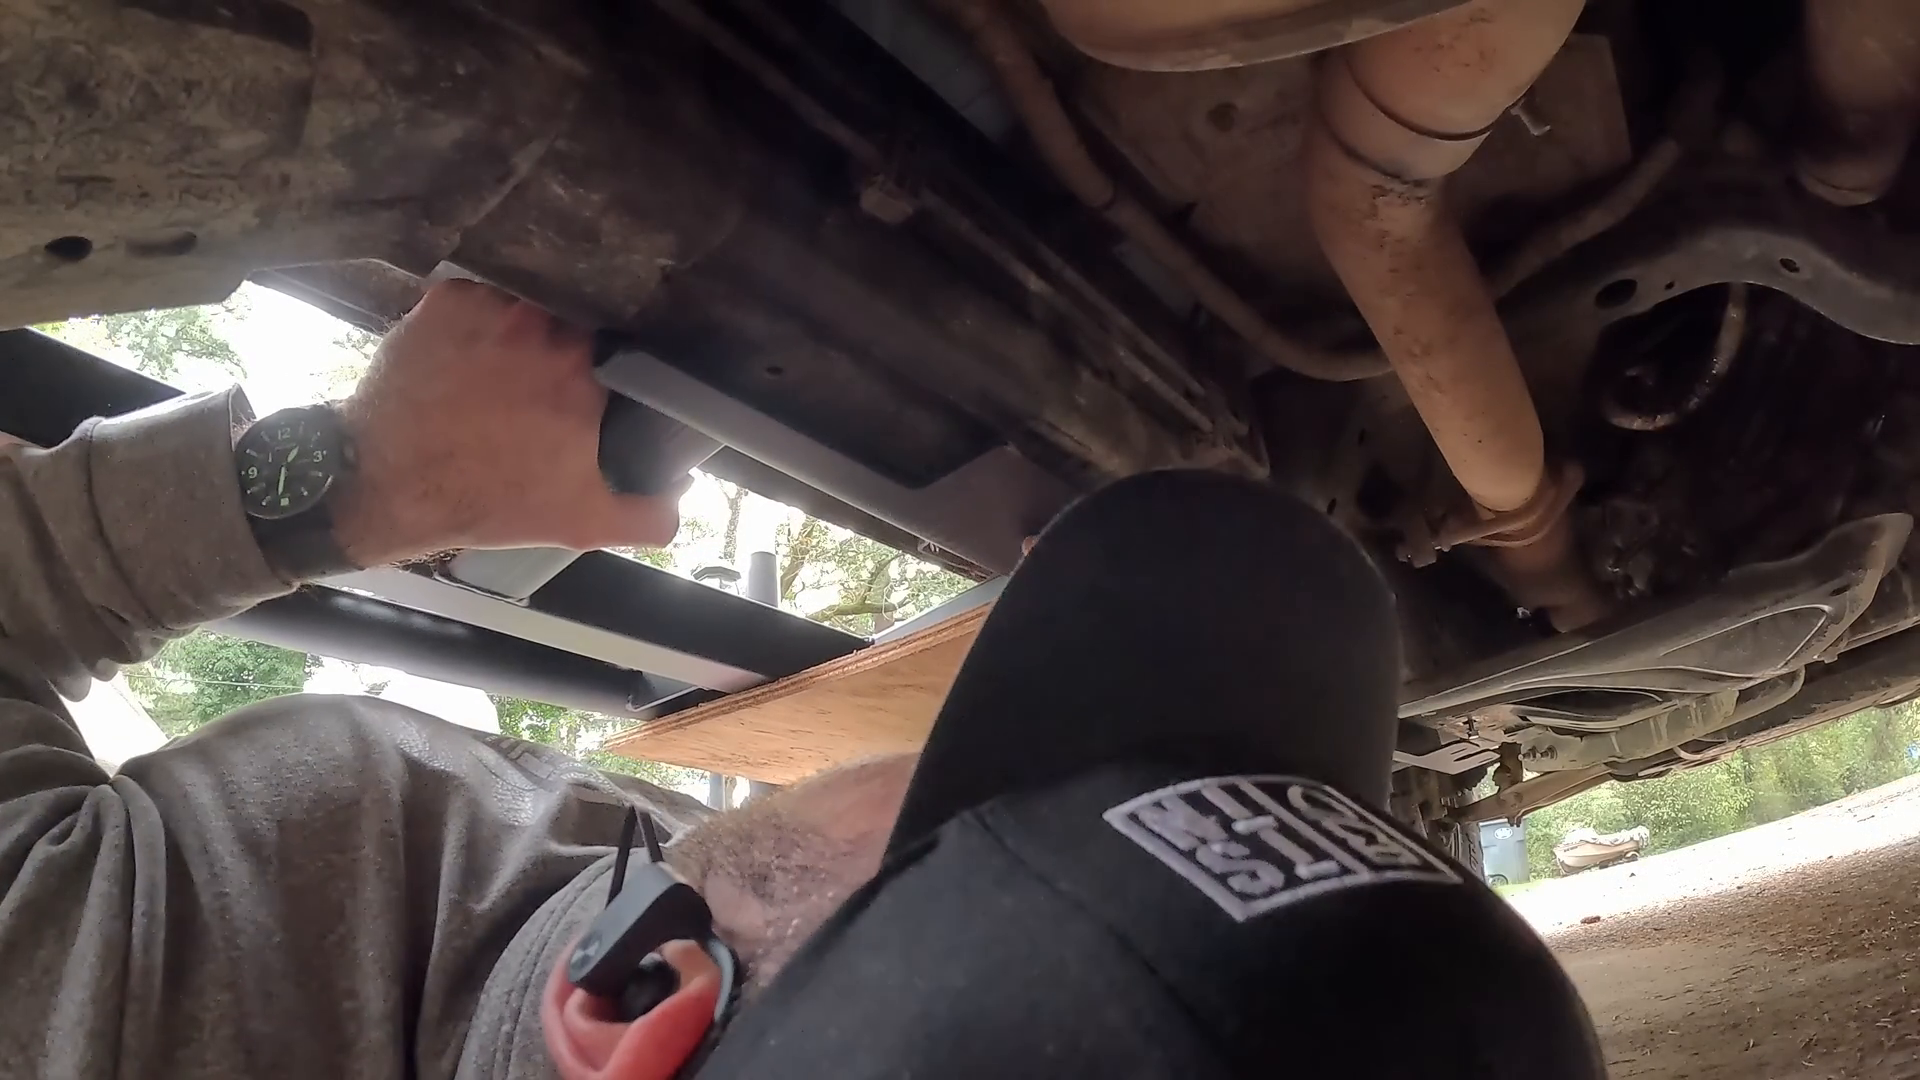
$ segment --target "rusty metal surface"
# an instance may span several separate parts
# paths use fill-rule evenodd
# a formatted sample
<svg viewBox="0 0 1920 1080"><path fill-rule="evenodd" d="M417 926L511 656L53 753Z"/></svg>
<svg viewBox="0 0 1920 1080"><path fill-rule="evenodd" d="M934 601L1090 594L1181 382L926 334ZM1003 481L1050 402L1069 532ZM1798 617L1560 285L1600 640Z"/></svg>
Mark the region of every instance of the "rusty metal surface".
<svg viewBox="0 0 1920 1080"><path fill-rule="evenodd" d="M1333 47L1386 31L1461 4L1462 0L1201 0L1172 4L1151 0L1043 0L1058 31L1082 51L1112 65L1156 71L1206 70L1261 63Z"/></svg>
<svg viewBox="0 0 1920 1080"><path fill-rule="evenodd" d="M1250 367L1254 374L1276 367L1326 381L1357 381L1386 374L1384 358L1326 351L1281 331L1229 284L1126 185L1118 184L1094 157L1032 51L997 0L932 0L937 10L968 34L979 54L994 71L1037 152L1062 186L1091 210L1102 215L1198 305L1246 341L1257 361Z"/></svg>
<svg viewBox="0 0 1920 1080"><path fill-rule="evenodd" d="M1801 690L1806 676L1806 669L1798 669L1742 690L1693 697L1644 719L1605 732L1565 733L1535 727L1518 732L1519 758L1528 770L1540 773L1575 770L1650 757L1729 728L1789 701Z"/></svg>
<svg viewBox="0 0 1920 1080"><path fill-rule="evenodd" d="M276 0L230 5L188 2L0 4L0 39L9 42L0 76L0 322L4 326L94 312L218 300L250 269L375 254L426 267L512 183L565 116L577 76L526 40L474 30L471 17L451 14L440 47L421 53L405 42L404 24L372 7L346 4L301 8Z"/></svg>
<svg viewBox="0 0 1920 1080"><path fill-rule="evenodd" d="M1502 819L1517 821L1532 811L1561 800L1610 780L1612 776L1603 765L1582 770L1547 773L1524 780L1487 797L1456 808L1448 815L1451 820L1462 823L1472 823Z"/></svg>
<svg viewBox="0 0 1920 1080"><path fill-rule="evenodd" d="M839 22L752 0L727 5L663 4L664 10L749 73L761 94L741 90L756 112L776 103L848 155L856 177L896 169L920 211L895 228L858 209L859 180L830 193L785 191L779 220L742 222L735 239L706 259L701 270L714 282L775 298L769 312L828 323L852 356L912 379L940 374L939 392L991 420L1001 413L1037 412L1044 422L1029 425L1051 453L1097 465L1096 477L1121 475L1160 463L1210 464L1247 473L1264 471L1262 456L1230 399L1147 307L1129 305L1127 284L1099 274L1100 257L1063 245L1058 232L1046 239L1008 205L1009 196L978 179L998 173L964 138L950 113L863 37ZM690 306L664 297L636 329L645 338L649 319L683 328ZM995 268L1003 275L995 285L959 279L940 254ZM710 310L716 332L733 323L734 310ZM792 218L804 205L808 215L797 229ZM1078 363L1060 363L1063 345Z"/></svg>
<svg viewBox="0 0 1920 1080"><path fill-rule="evenodd" d="M1333 136L1317 129L1309 138L1308 173L1321 245L1338 267L1440 451L1463 486L1479 505L1495 512L1515 510L1532 499L1546 472L1543 441L1527 388L1470 251L1433 183L1394 183L1341 151Z"/></svg>
<svg viewBox="0 0 1920 1080"><path fill-rule="evenodd" d="M1909 506L1920 472L1913 406L1920 382L1910 349L1864 341L1830 324L1778 293L1756 293L1745 347L1724 384L1696 410L1660 431L1619 431L1594 425L1584 445L1595 480L1580 519L1590 561L1607 589L1626 600L1690 590L1740 565L1782 557L1803 549L1842 520ZM1664 367L1683 383L1704 365L1719 316L1717 296L1704 290L1616 328L1602 342L1593 381L1606 385L1617 369L1645 363L1641 333L1661 335Z"/></svg>
<svg viewBox="0 0 1920 1080"><path fill-rule="evenodd" d="M1225 276L1264 309L1316 321L1346 298L1313 237L1305 206L1300 154L1312 100L1312 62L1303 59L1214 71L1159 74L1091 64L1076 74L1074 101L1153 189L1164 206L1182 208L1184 222ZM1503 235L1528 218L1528 208L1548 206L1625 168L1633 159L1609 42L1601 38L1577 34L1541 75L1527 100L1551 128L1536 137L1513 115L1497 119L1481 151L1448 181L1448 202L1473 237L1489 231Z"/></svg>
<svg viewBox="0 0 1920 1080"><path fill-rule="evenodd" d="M1883 400L1893 416L1902 408L1886 389L1854 385L1852 360L1873 347L1852 336L1920 344L1920 244L1881 220L1833 207L1805 193L1784 170L1741 160L1687 160L1653 196L1612 230L1562 255L1501 301L1498 309L1515 347L1550 444L1579 448L1600 491L1612 483L1613 469L1591 443L1597 388L1617 378L1617 365L1659 362L1664 384L1689 381L1710 348L1724 308L1711 292L1735 281L1753 285L1747 339L1776 354L1803 353L1810 389L1766 363L1750 383L1737 362L1726 386L1745 386L1727 409L1763 428L1790 425L1797 447L1835 451L1854 445L1853 435L1836 426L1849 395L1857 395L1856 414ZM1746 480L1723 485L1713 470L1700 470L1701 490L1662 505L1658 515L1668 529L1720 522L1743 547L1765 541L1766 558L1786 553L1769 539L1785 530L1805 542L1822 527L1809 514L1832 524L1832 503L1804 497L1806 490L1827 490L1856 467L1823 452L1813 458L1744 449L1729 435L1723 447L1667 451L1659 470L1675 484L1692 484L1694 473L1674 466L1674 460L1732 460ZM1403 498L1428 506L1450 506L1460 498L1396 387L1381 381L1358 399L1368 458L1393 479ZM1604 540L1583 526L1592 559L1640 567L1627 572L1645 587L1719 572L1692 566L1695 557L1725 558L1722 545L1673 544L1672 575L1654 579L1638 553L1637 525L1610 524ZM1673 342L1671 353L1644 352L1641 329L1602 341L1609 329L1636 320L1664 321L1684 313L1667 303L1702 306L1689 337ZM1746 506L1792 511L1756 531ZM1717 414L1721 388L1701 410ZM1692 496L1717 494L1713 511Z"/></svg>
<svg viewBox="0 0 1920 1080"><path fill-rule="evenodd" d="M1920 694L1920 633L1902 632L1845 653L1830 663L1816 665L1807 670L1804 686L1792 698L1701 739L1660 754L1611 764L1612 774L1624 777L1648 777L1726 756L1742 748L1763 745L1870 708L1895 704Z"/></svg>
<svg viewBox="0 0 1920 1080"><path fill-rule="evenodd" d="M1466 6L1341 49L1320 66L1315 119L1308 127L1305 150L1306 194L1313 230L1453 474L1479 511L1495 516L1544 501L1550 483L1541 421L1488 285L1451 210L1443 204L1441 181L1471 158L1491 124L1537 79L1569 36L1585 0L1474 0ZM1544 611L1559 631L1578 629L1605 615L1610 601L1594 586L1567 519L1559 514L1535 528L1511 534L1493 552L1497 578L1522 607Z"/></svg>
<svg viewBox="0 0 1920 1080"><path fill-rule="evenodd" d="M1334 53L1320 65L1316 109L1329 128L1338 134L1345 150L1386 176L1405 181L1433 179L1456 172L1482 144L1493 121L1520 101L1568 39L1586 0L1471 0L1467 4L1405 28L1357 42ZM1528 113L1520 118L1530 132L1542 129L1544 122Z"/></svg>
<svg viewBox="0 0 1920 1080"><path fill-rule="evenodd" d="M1305 137L1306 200L1315 236L1394 367L1447 463L1477 504L1496 513L1518 509L1534 497L1546 474L1540 424L1485 282L1436 181L1466 162L1481 141L1480 133L1545 67L1566 37L1581 0L1510 9L1504 0L1476 0L1475 4L1414 27L1368 40L1328 58L1320 70L1320 108ZM1477 78L1467 78L1463 67L1475 64Z"/></svg>
<svg viewBox="0 0 1920 1080"><path fill-rule="evenodd" d="M1788 328L1777 325L1781 304L1847 330L1819 348L1834 360L1851 356L1864 346L1850 334L1896 343L1920 343L1920 250L1909 236L1873 219L1829 205L1803 191L1784 170L1731 161L1694 161L1619 226L1569 252L1505 298L1499 305L1550 438L1573 439L1593 417L1594 377L1609 383L1615 362L1631 363L1619 349L1635 349L1641 331L1602 347L1608 328L1633 320L1668 320L1681 309L1654 310L1667 303L1706 305L1699 348L1666 358L1661 369L1671 378L1696 369L1722 309L1697 293L1736 282L1751 285L1748 339L1777 337ZM1746 407L1758 409L1757 419L1811 415L1807 409L1782 413L1778 403L1797 399L1782 388L1762 385ZM1400 475L1419 476L1418 452L1383 440ZM1373 424L1388 429L1393 415L1390 402ZM1768 480L1754 495L1786 491L1782 484ZM1801 401L1811 409L1828 395L1817 394ZM1811 469L1806 482L1826 487Z"/></svg>
<svg viewBox="0 0 1920 1080"><path fill-rule="evenodd" d="M1584 336L1696 289L1736 281L1785 293L1856 334L1888 342L1920 345L1920 253L1910 236L1806 195L1778 171L1727 162L1705 164L1607 233L1574 250L1511 294L1501 308L1517 338L1529 338L1555 328L1572 338Z"/></svg>
<svg viewBox="0 0 1920 1080"><path fill-rule="evenodd" d="M1617 377L1600 388L1600 411L1611 425L1627 430L1656 431L1672 427L1694 413L1726 379L1739 352L1746 343L1749 285L1735 282L1727 287L1718 327L1704 361L1683 386L1677 389L1662 385L1663 366L1655 362L1656 354L1665 353L1666 337L1656 338L1645 352L1646 362L1624 366Z"/></svg>
<svg viewBox="0 0 1920 1080"><path fill-rule="evenodd" d="M1813 101L1796 164L1801 182L1810 192L1837 205L1859 205L1877 200L1891 187L1907 155L1920 114L1920 9L1908 0L1806 0L1805 28L1807 67Z"/></svg>
<svg viewBox="0 0 1920 1080"><path fill-rule="evenodd" d="M900 401L923 401L918 431L953 441L931 448L901 441L902 469L935 466L986 428L1078 484L1162 465L1203 462L1258 474L1264 458L1231 394L1207 377L1175 325L1132 303L1117 264L1057 217L1043 240L1022 194L918 84L825 9L722 3L752 51L782 66L802 94L777 93L733 50L644 5L608 10L515 3L386 5L366 0L159 0L121 5L78 1L0 7L0 324L218 300L251 273L373 328L405 309L414 279L445 259L586 324L624 327L695 372L753 371L817 430L876 430ZM824 110L885 158L913 212L884 221L861 208L876 166L809 123Z"/></svg>

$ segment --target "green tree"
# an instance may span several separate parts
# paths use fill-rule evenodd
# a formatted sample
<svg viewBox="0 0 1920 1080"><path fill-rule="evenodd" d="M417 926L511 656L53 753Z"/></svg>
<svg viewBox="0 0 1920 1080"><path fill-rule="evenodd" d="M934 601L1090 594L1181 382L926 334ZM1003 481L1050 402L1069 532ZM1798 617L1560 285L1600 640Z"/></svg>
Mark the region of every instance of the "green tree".
<svg viewBox="0 0 1920 1080"><path fill-rule="evenodd" d="M343 398L349 395L365 374L382 339L380 335L343 322L332 343L339 352L339 360L325 372L327 396L332 399Z"/></svg>
<svg viewBox="0 0 1920 1080"><path fill-rule="evenodd" d="M128 683L167 736L183 735L244 705L302 690L308 674L318 665L315 657L270 645L233 638L202 629L168 642L150 662L127 668Z"/></svg>
<svg viewBox="0 0 1920 1080"><path fill-rule="evenodd" d="M601 748L607 737L630 725L630 721L528 700L490 694L496 710L502 734L554 747L597 769L635 776L663 787L670 787L698 780L703 774L695 770L655 762L641 761L614 754Z"/></svg>
<svg viewBox="0 0 1920 1080"><path fill-rule="evenodd" d="M1872 709L1768 745L1740 752L1756 797L1750 824L1765 823L1909 775L1917 769L1911 750L1920 740L1920 715L1911 704L1888 709Z"/></svg>
<svg viewBox="0 0 1920 1080"><path fill-rule="evenodd" d="M1718 762L1648 780L1609 783L1532 814L1526 820L1530 870L1537 876L1556 873L1551 850L1571 829L1584 826L1604 833L1644 825L1651 831L1648 850L1658 853L1773 821L1920 771L1920 710L1910 704L1888 709L1868 710L1764 746L1742 750Z"/></svg>
<svg viewBox="0 0 1920 1080"><path fill-rule="evenodd" d="M722 539L720 557L723 562L734 565L738 560L739 529L748 492L736 484L726 481L718 481L727 506L724 525L721 531Z"/></svg>
<svg viewBox="0 0 1920 1080"><path fill-rule="evenodd" d="M224 306L198 306L114 314L42 326L38 329L82 347L109 346L123 351L134 360L134 369L160 380L171 381L179 377L182 361L208 364L230 379L245 375L242 360L219 330L218 319L245 315L244 303L237 294Z"/></svg>
<svg viewBox="0 0 1920 1080"><path fill-rule="evenodd" d="M333 343L336 347L359 356L363 366L371 361L379 345L383 339L383 335L349 324L342 323L338 333L334 336Z"/></svg>
<svg viewBox="0 0 1920 1080"><path fill-rule="evenodd" d="M1645 825L1656 839L1650 838L1651 852L1670 850L1739 830L1750 822L1746 815L1753 795L1738 761L1725 760L1652 780L1616 784L1626 823L1617 827Z"/></svg>
<svg viewBox="0 0 1920 1080"><path fill-rule="evenodd" d="M880 543L810 517L783 524L778 530L775 544L782 604L797 605L803 598L828 597L802 609L808 618L857 634L875 634L959 594L972 584L966 578Z"/></svg>

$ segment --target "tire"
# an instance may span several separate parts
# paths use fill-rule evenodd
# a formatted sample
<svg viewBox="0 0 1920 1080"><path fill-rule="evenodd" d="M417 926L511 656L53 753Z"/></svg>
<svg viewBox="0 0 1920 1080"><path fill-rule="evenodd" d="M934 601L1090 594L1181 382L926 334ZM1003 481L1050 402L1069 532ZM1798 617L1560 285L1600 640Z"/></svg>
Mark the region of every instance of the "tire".
<svg viewBox="0 0 1920 1080"><path fill-rule="evenodd" d="M1496 873L1491 875L1487 878L1488 884L1495 887L1504 886L1510 884L1509 880L1505 875Z"/></svg>
<svg viewBox="0 0 1920 1080"><path fill-rule="evenodd" d="M1465 800L1466 791L1459 786L1458 778L1415 767L1401 770L1395 773L1393 796L1390 809L1394 817L1423 837L1429 846L1448 857L1475 878L1484 877L1484 860L1478 823L1459 824L1448 820L1442 815Z"/></svg>
<svg viewBox="0 0 1920 1080"><path fill-rule="evenodd" d="M1484 878L1484 855L1477 823L1459 824L1441 821L1428 822L1428 836L1429 842L1476 878Z"/></svg>

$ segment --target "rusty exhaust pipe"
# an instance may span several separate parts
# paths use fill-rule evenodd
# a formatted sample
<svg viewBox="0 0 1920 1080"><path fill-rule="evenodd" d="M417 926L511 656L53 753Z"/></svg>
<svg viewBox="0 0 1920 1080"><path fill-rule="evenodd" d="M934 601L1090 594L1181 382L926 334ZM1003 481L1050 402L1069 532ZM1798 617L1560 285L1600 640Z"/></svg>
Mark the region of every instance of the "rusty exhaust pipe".
<svg viewBox="0 0 1920 1080"><path fill-rule="evenodd" d="M1608 606L1581 563L1564 510L1572 481L1549 472L1539 418L1486 282L1442 198L1442 181L1470 158L1495 122L1531 85L1569 36L1584 0L1478 0L1329 54L1320 75L1317 116L1308 129L1305 161L1311 219L1322 247L1376 337L1447 463L1482 515L1501 526L1478 541L1495 547L1505 585L1520 604L1547 612L1557 628L1572 629L1598 618Z"/></svg>
<svg viewBox="0 0 1920 1080"><path fill-rule="evenodd" d="M1376 355L1364 352L1350 354L1316 348L1281 331L1216 273L1139 200L1116 184L1087 148L1053 86L997 0L930 0L930 5L970 37L979 56L989 65L1029 134L1038 153L1066 189L1089 208L1101 214L1187 288L1199 304L1244 338L1265 363L1323 381L1354 381L1385 375L1386 367Z"/></svg>
<svg viewBox="0 0 1920 1080"><path fill-rule="evenodd" d="M1797 154L1796 171L1801 184L1812 194L1836 205L1849 206L1874 202L1889 191L1906 157L1920 116L1920 8L1910 0L1806 0L1805 35L1809 76L1817 114Z"/></svg>

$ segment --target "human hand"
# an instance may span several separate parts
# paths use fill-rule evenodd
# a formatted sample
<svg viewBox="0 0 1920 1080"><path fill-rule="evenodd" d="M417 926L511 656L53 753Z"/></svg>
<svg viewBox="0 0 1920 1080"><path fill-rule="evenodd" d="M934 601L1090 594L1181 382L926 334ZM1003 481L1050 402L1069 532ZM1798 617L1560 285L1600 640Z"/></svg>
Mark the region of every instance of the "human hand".
<svg viewBox="0 0 1920 1080"><path fill-rule="evenodd" d="M582 550L613 546L664 546L677 532L679 488L657 496L620 495L610 490L598 467L599 428L609 392L592 375L590 336L489 285L452 279L434 285L381 344L370 370L340 409L354 444L358 465L334 503L335 536L346 554L361 566L381 565L449 549L551 546Z"/></svg>

